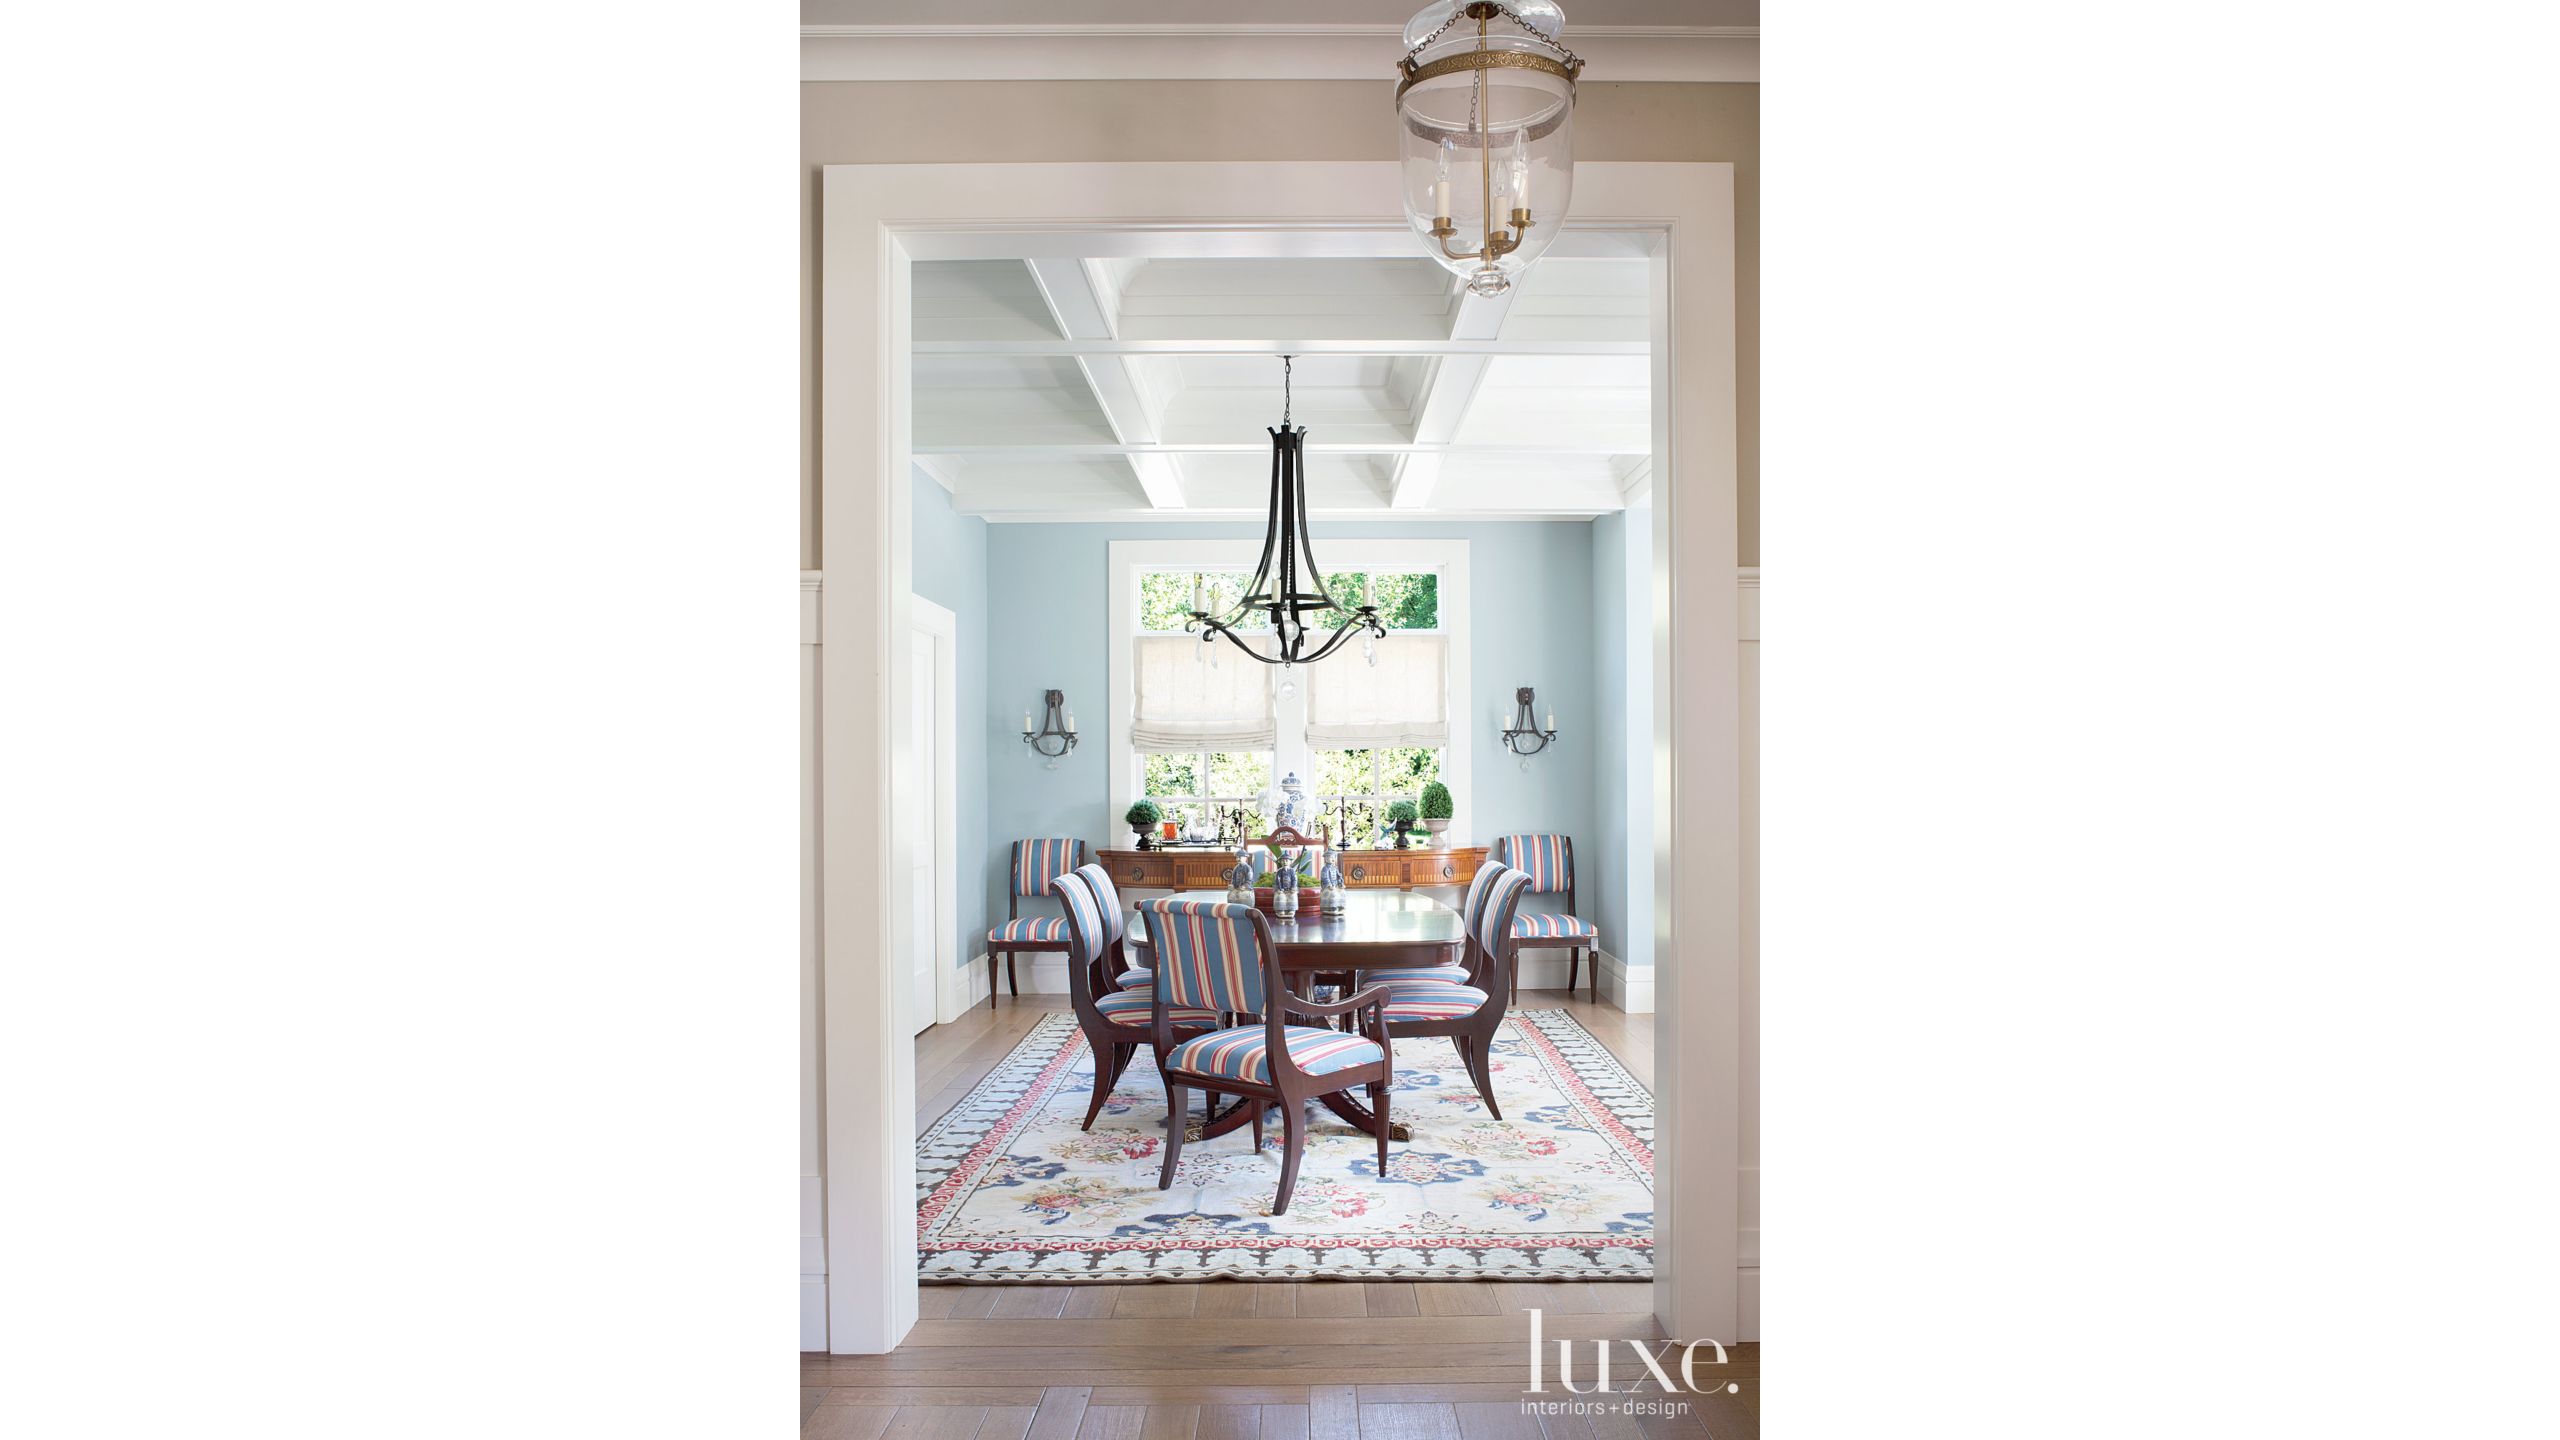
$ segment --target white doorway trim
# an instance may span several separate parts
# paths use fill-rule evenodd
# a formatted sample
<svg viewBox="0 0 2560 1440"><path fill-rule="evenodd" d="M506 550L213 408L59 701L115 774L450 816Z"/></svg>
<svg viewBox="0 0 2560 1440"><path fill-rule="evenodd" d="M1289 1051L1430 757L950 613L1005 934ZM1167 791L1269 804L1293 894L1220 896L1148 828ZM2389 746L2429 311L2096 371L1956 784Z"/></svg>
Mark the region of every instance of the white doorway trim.
<svg viewBox="0 0 2560 1440"><path fill-rule="evenodd" d="M967 1006L965 973L960 969L957 924L957 753L960 730L957 713L957 619L953 611L920 596L913 596L912 633L930 635L936 641L934 714L941 733L936 737L934 774L927 781L928 796L935 813L935 834L940 853L934 857L935 877L933 928L933 986L917 998L931 1024L956 1020Z"/></svg>
<svg viewBox="0 0 2560 1440"><path fill-rule="evenodd" d="M819 415L823 554L836 583L826 587L822 742L829 1343L836 1354L890 1351L916 1320L913 1039L897 1021L907 967L895 959L899 769L912 750L900 653L911 621L911 266L916 259L1270 252L1411 254L1394 161L826 166L822 176ZM1671 1336L1738 1339L1741 821L1736 586L1736 434L1733 175L1730 164L1605 163L1577 166L1573 218L1553 252L1636 254L1651 260L1655 531L1656 779L1657 1313Z"/></svg>

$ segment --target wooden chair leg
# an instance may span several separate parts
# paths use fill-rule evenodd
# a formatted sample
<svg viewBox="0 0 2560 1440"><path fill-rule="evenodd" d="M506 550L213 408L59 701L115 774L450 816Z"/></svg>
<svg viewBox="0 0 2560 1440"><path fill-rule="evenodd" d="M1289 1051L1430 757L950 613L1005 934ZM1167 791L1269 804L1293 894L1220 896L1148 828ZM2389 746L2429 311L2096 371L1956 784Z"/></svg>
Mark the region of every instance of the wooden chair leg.
<svg viewBox="0 0 2560 1440"><path fill-rule="evenodd" d="M1082 1125L1084 1131L1089 1131L1130 1060L1134 1045L1113 1045L1108 1057L1097 1051L1095 1055L1095 1075L1092 1098Z"/></svg>
<svg viewBox="0 0 2560 1440"><path fill-rule="evenodd" d="M1569 1000L1574 996L1578 988L1582 952L1578 946L1568 949L1569 966L1567 991Z"/></svg>
<svg viewBox="0 0 2560 1440"><path fill-rule="evenodd" d="M1169 1121L1158 1189L1170 1190L1188 1121L1188 1097L1186 1088L1167 1077L1167 1092Z"/></svg>
<svg viewBox="0 0 2560 1440"><path fill-rule="evenodd" d="M1469 1037L1461 1050L1468 1071L1491 1118L1497 1120L1503 1119L1490 1080L1490 1036Z"/></svg>
<svg viewBox="0 0 2560 1440"><path fill-rule="evenodd" d="M1388 1144L1390 1132L1390 1088L1388 1084L1379 1083L1369 1086L1372 1098L1371 1107L1378 1120L1377 1141L1379 1171L1381 1178L1385 1178L1388 1161Z"/></svg>
<svg viewBox="0 0 2560 1440"><path fill-rule="evenodd" d="M1251 1127L1254 1152L1258 1155L1262 1152L1264 1144L1264 1106L1256 1101L1251 1123Z"/></svg>
<svg viewBox="0 0 2560 1440"><path fill-rule="evenodd" d="M1285 1151L1282 1170L1272 1212L1274 1216L1285 1214L1293 1191L1302 1155L1305 1137L1304 1107L1300 1103L1284 1100L1282 1106Z"/></svg>
<svg viewBox="0 0 2560 1440"><path fill-rule="evenodd" d="M1007 952L1007 970L1009 990L1012 998L1019 998L1018 964L1016 955L1012 952Z"/></svg>
<svg viewBox="0 0 2560 1440"><path fill-rule="evenodd" d="M989 958L990 962L989 971L990 989L989 1002L991 1011L996 1008L998 994L995 979L995 966L997 958L997 953L990 953Z"/></svg>

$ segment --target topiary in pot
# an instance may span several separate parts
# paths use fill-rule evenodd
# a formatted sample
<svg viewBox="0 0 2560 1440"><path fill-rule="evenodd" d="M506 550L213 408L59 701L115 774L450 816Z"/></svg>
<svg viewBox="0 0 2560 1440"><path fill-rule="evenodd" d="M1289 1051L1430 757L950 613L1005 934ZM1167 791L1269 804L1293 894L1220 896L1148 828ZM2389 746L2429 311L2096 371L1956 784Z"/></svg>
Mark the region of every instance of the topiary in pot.
<svg viewBox="0 0 2560 1440"><path fill-rule="evenodd" d="M1421 793L1420 814L1422 824L1432 837L1430 843L1435 847L1444 844L1443 836L1454 815L1453 797L1445 784L1433 780L1424 786Z"/></svg>
<svg viewBox="0 0 2560 1440"><path fill-rule="evenodd" d="M1409 849L1409 834L1419 817L1419 810L1414 800L1398 799L1389 806L1388 817L1396 832L1396 849Z"/></svg>
<svg viewBox="0 0 2560 1440"><path fill-rule="evenodd" d="M1137 849L1152 850L1156 847L1153 837L1155 827L1164 819L1160 808L1153 800L1141 799L1132 804L1124 814L1124 820L1137 835Z"/></svg>

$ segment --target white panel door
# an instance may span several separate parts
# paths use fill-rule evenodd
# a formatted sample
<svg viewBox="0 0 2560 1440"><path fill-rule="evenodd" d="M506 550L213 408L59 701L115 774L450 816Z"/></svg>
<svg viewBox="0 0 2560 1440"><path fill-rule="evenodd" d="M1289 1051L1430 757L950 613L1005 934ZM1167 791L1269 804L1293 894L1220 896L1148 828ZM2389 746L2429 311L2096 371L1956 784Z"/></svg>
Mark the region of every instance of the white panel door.
<svg viewBox="0 0 2560 1440"><path fill-rule="evenodd" d="M909 933L910 963L914 973L909 1029L919 1031L934 1023L939 945L936 866L944 846L938 831L937 805L932 802L930 779L939 772L940 747L947 743L937 705L938 636L919 630L912 634L911 663L915 775L922 778L916 788L923 802L908 807L913 830L910 836L912 914L916 917Z"/></svg>

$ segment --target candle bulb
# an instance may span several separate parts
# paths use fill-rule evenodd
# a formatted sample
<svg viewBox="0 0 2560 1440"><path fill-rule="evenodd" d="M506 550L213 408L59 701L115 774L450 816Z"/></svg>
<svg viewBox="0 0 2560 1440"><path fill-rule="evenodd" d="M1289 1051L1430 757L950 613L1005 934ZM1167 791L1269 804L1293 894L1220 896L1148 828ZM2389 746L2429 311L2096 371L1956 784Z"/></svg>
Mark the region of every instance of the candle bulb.
<svg viewBox="0 0 2560 1440"><path fill-rule="evenodd" d="M1037 730L1030 712L1026 711L1023 718L1022 727L1024 735L1033 735Z"/></svg>
<svg viewBox="0 0 2560 1440"><path fill-rule="evenodd" d="M1556 729L1556 718L1554 712L1550 711L1546 716L1545 729L1552 731Z"/></svg>
<svg viewBox="0 0 2560 1440"><path fill-rule="evenodd" d="M1065 713L1064 727L1067 733L1072 734L1076 732L1077 726L1075 718L1071 710ZM1552 716L1550 716L1550 728L1552 728Z"/></svg>
<svg viewBox="0 0 2560 1440"><path fill-rule="evenodd" d="M1193 594L1193 610L1198 613L1205 613L1207 608L1205 601L1205 587L1200 576L1196 573Z"/></svg>
<svg viewBox="0 0 2560 1440"><path fill-rule="evenodd" d="M1450 181L1443 179L1435 182L1434 188L1435 206L1433 213L1435 218L1446 219L1452 214Z"/></svg>

